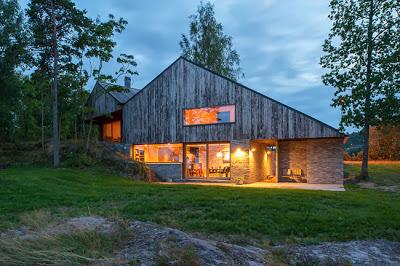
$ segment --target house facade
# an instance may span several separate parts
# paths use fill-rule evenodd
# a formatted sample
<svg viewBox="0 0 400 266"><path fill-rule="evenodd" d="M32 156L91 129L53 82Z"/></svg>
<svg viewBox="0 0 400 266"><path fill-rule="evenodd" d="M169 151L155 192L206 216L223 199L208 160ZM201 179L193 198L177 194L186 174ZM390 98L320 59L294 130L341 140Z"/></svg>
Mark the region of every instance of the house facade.
<svg viewBox="0 0 400 266"><path fill-rule="evenodd" d="M89 104L97 108L95 120L99 126L102 139L120 142L129 147L131 159L146 163L153 172L163 179L244 180L245 184L259 181L268 182L287 182L330 183L341 184L343 180L343 135L336 129L307 115L227 78L219 75L187 59L180 57L141 90L130 89L125 92L107 92L107 84L97 83L89 99Z"/></svg>

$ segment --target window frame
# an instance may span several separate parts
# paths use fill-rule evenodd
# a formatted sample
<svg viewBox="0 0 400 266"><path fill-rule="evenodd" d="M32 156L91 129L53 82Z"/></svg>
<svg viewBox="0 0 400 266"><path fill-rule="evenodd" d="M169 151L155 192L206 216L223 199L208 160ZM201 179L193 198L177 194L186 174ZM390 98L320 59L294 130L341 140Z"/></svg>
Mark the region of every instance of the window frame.
<svg viewBox="0 0 400 266"><path fill-rule="evenodd" d="M195 107L190 107L182 108L181 112L182 116L182 123L183 127L201 126L218 125L235 124L237 120L237 113L236 104L220 104L218 105L207 106ZM224 106L234 106L234 118L235 118L233 122L226 122L214 123L198 124L194 124L186 125L185 122L185 115L184 115L186 110L200 109L205 108L213 108L222 107Z"/></svg>
<svg viewBox="0 0 400 266"><path fill-rule="evenodd" d="M184 147L184 143L180 142L176 143L151 143L135 144L131 144L131 159L134 160L135 160L134 155L134 150L135 146L154 145L169 145L167 144L176 145L181 145L181 152L180 156L182 157L182 160L177 162L156 162L152 161L146 162L146 160L144 156L144 161L141 163L148 164L183 164L184 158L184 150L183 152Z"/></svg>

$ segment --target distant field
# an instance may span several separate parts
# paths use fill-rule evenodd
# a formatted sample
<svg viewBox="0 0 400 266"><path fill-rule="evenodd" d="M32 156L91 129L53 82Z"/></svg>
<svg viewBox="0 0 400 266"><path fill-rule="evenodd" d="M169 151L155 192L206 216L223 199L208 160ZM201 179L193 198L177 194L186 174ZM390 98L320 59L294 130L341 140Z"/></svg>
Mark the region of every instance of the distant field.
<svg viewBox="0 0 400 266"><path fill-rule="evenodd" d="M400 186L400 161L371 161L369 164L369 168L370 182L374 182L376 184L380 186ZM360 172L361 162L347 161L345 163L345 172L351 176L357 176Z"/></svg>
<svg viewBox="0 0 400 266"><path fill-rule="evenodd" d="M0 230L21 225L21 215L37 210L49 210L54 217L62 218L67 216L92 215L117 216L126 219L135 219L154 222L192 232L225 236L234 236L248 240L254 239L273 243L314 242L359 239L381 238L400 240L400 193L386 192L370 189L362 189L355 185L346 186L347 192L310 191L294 190L220 187L185 185L163 185L142 183L121 178L108 173L103 169L82 170L74 169L25 168L0 170ZM389 166L371 165L371 175L376 182L395 183L398 178L398 165ZM346 171L355 171L356 164L346 165Z"/></svg>

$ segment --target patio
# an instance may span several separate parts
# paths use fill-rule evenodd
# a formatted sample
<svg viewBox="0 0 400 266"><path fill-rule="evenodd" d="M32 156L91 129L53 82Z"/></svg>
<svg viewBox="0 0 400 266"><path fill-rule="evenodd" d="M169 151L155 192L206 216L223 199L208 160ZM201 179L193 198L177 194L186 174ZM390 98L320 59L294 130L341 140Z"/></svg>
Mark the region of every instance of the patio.
<svg viewBox="0 0 400 266"><path fill-rule="evenodd" d="M257 182L249 184L237 185L233 183L227 182L201 182L191 181L187 182L184 181L180 182L159 182L159 184L176 185L191 185L214 186L220 186L242 188L270 188L289 189L312 190L335 191L345 191L344 185L340 184L319 184L301 183L297 183L281 182L277 183Z"/></svg>

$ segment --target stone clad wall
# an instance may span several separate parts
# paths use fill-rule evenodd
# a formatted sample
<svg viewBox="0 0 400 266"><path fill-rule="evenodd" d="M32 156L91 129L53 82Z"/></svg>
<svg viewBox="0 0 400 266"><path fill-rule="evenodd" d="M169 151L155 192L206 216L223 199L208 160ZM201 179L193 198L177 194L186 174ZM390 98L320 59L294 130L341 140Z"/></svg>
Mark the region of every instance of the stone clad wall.
<svg viewBox="0 0 400 266"><path fill-rule="evenodd" d="M240 177L244 177L244 183L252 183L257 181L255 175L250 176L249 163L249 158L250 140L245 139L243 140L232 140L231 143L231 175L232 179ZM242 154L237 153L238 149L242 150Z"/></svg>
<svg viewBox="0 0 400 266"><path fill-rule="evenodd" d="M275 168L275 157L274 159L275 154L269 155L266 154L266 147L269 146L265 143L255 142L251 142L251 148L249 154L249 159L250 157L249 164L250 176L255 177L251 179L256 181L271 182L277 182L278 179L269 177L269 175L274 175L271 170ZM256 149L252 152L251 149Z"/></svg>
<svg viewBox="0 0 400 266"><path fill-rule="evenodd" d="M285 169L301 168L305 175L308 183L326 183L343 184L343 139L338 138L336 139L314 139L294 141L279 141L279 149L278 153L279 163L279 176L281 177Z"/></svg>
<svg viewBox="0 0 400 266"><path fill-rule="evenodd" d="M305 176L307 176L307 141L279 141L279 148L278 155L279 161L278 168L279 166L278 172L280 176L288 169L299 168L303 170Z"/></svg>
<svg viewBox="0 0 400 266"><path fill-rule="evenodd" d="M164 181L170 181L175 180L182 179L182 164L180 163L173 164L165 163L156 164L152 163L153 164L146 164L149 168L156 176L158 178Z"/></svg>
<svg viewBox="0 0 400 266"><path fill-rule="evenodd" d="M307 181L310 183L326 183L343 184L343 139L325 139L323 140L307 140L308 147L307 152L307 166L308 176Z"/></svg>

